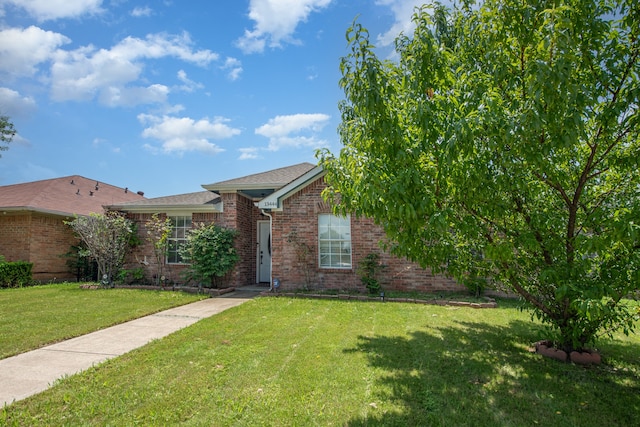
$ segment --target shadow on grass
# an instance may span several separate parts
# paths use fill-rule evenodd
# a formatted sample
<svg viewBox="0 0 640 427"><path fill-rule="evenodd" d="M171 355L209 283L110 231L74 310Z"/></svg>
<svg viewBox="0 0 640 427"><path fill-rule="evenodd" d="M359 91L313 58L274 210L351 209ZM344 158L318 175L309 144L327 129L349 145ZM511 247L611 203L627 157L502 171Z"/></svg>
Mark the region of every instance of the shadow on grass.
<svg viewBox="0 0 640 427"><path fill-rule="evenodd" d="M607 346L607 351L619 356L613 367L607 360L599 367L585 367L549 360L530 352L527 346L538 339L532 333L531 323L513 320L506 328L483 323L459 322L455 328L430 328L413 332L408 336L360 336L358 346L345 352L365 352L371 367L379 373L370 411L367 415L350 420L349 426L382 425L398 426L415 425L470 425L477 426L509 425L514 426L542 424L553 425L640 425L640 362L637 358L638 346L612 343ZM404 409L398 412L384 411L386 401Z"/></svg>

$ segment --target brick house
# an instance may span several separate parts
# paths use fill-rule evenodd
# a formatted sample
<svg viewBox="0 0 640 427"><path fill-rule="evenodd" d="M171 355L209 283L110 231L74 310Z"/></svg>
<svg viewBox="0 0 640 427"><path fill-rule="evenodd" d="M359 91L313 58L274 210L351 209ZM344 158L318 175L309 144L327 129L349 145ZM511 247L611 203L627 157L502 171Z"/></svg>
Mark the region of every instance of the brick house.
<svg viewBox="0 0 640 427"><path fill-rule="evenodd" d="M181 263L175 248L193 223L214 223L240 231L235 244L241 259L227 281L229 286L240 286L261 284L267 289L276 277L282 290L306 287L312 289L346 289L365 290L357 271L360 262L370 253L378 253L385 268L379 277L384 289L413 290L425 292L449 291L466 289L452 279L433 274L411 262L385 253L380 248L379 242L385 239L384 232L368 218L334 216L321 194L325 186L323 169L308 162L296 165L203 186L206 191L113 205L108 208L126 212L129 218L137 222L140 238L144 241L146 223L154 213L171 218L174 226L165 275L168 280L180 283L180 273L187 267ZM149 278L157 268L153 264L151 242L146 242L136 248L129 258L127 268L143 265Z"/></svg>
<svg viewBox="0 0 640 427"><path fill-rule="evenodd" d="M67 265L65 255L78 241L71 229L63 222L73 220L75 215L86 215L104 212L103 205L119 202L144 200L144 195L80 176L75 175L58 178L4 186L0 186L0 254L8 261L27 261L33 263L33 279L40 281L50 281L72 280L77 278Z"/></svg>

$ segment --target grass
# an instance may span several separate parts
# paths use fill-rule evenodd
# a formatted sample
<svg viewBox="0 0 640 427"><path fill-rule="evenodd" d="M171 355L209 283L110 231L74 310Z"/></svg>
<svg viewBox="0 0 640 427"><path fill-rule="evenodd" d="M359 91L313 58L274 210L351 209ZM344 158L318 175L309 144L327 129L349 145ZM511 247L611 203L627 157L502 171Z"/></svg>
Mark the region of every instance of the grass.
<svg viewBox="0 0 640 427"><path fill-rule="evenodd" d="M176 292L157 292L128 289L109 289L87 290L80 289L78 284L68 283L13 289L0 289L0 359L41 347L45 345L84 334L149 314L197 300L200 297Z"/></svg>
<svg viewBox="0 0 640 427"><path fill-rule="evenodd" d="M45 392L0 409L0 425L184 425L201 426L306 425L473 426L523 426L542 425L621 426L640 425L640 338L635 335L602 342L603 366L583 367L543 358L529 351L530 344L544 337L540 328L512 302L500 302L500 309L478 309L412 304L281 298L258 298L219 314L104 364L63 380Z"/></svg>

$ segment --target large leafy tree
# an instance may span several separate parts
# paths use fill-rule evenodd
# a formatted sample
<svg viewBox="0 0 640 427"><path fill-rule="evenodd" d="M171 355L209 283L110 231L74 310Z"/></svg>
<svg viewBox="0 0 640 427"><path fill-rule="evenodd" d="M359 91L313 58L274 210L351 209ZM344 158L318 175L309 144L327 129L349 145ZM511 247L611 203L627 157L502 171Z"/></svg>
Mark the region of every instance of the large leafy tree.
<svg viewBox="0 0 640 427"><path fill-rule="evenodd" d="M8 143L10 143L15 135L16 132L13 124L7 116L0 116L0 151L6 151L8 148Z"/></svg>
<svg viewBox="0 0 640 427"><path fill-rule="evenodd" d="M634 311L624 299L640 287L640 115L638 111L640 88L640 10L634 0L488 0L477 6L468 2L456 9L422 7L414 14L415 30L412 36L399 35L395 44L397 55L393 60L379 60L364 28L356 22L347 33L351 53L341 61L341 85L347 97L341 104L342 122L339 129L343 147L338 157L325 150L318 155L327 173L327 197L333 197L337 211L355 212L372 217L385 229L396 252L440 272L447 272L462 281L469 277L484 277L521 295L536 316L551 327L557 346L569 351L582 349L600 335L622 328L627 332L634 327Z"/></svg>

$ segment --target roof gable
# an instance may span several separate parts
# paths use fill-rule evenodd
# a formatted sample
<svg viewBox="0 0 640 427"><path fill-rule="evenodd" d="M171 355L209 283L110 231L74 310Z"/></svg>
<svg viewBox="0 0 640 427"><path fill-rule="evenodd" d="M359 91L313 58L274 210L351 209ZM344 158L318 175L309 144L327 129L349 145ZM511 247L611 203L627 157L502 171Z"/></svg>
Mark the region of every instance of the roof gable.
<svg viewBox="0 0 640 427"><path fill-rule="evenodd" d="M298 178L274 192L255 204L260 209L275 211L282 211L282 202L291 196L312 183L326 174L326 171L321 166L317 166Z"/></svg>
<svg viewBox="0 0 640 427"><path fill-rule="evenodd" d="M9 211L35 211L67 216L80 215L88 215L92 213L100 213L104 211L103 206L114 203L145 200L143 195L131 191L77 175L4 186L0 186L0 210Z"/></svg>
<svg viewBox="0 0 640 427"><path fill-rule="evenodd" d="M201 185L205 189L216 193L233 192L239 192L244 194L253 199L261 199L288 184L309 171L315 168L315 165L306 162L290 166L250 175L234 179L226 180L211 184Z"/></svg>

